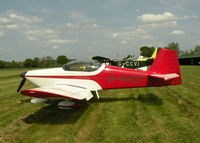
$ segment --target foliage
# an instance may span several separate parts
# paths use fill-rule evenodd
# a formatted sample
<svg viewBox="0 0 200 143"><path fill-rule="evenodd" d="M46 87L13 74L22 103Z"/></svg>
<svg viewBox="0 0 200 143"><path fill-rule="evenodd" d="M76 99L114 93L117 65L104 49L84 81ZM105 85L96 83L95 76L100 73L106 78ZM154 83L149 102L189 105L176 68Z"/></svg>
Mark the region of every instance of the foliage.
<svg viewBox="0 0 200 143"><path fill-rule="evenodd" d="M24 67L28 68L32 67L33 63L33 60L31 59L26 59L24 62Z"/></svg>
<svg viewBox="0 0 200 143"><path fill-rule="evenodd" d="M64 55L60 55L62 56L58 56L57 59L57 64L62 65L66 64L68 62L68 58Z"/></svg>
<svg viewBox="0 0 200 143"><path fill-rule="evenodd" d="M50 56L42 57L43 58L36 57L32 59L30 58L28 58L21 62L14 61L14 60L10 62L4 61L0 59L0 69L11 68L35 68L42 67L40 68L55 67L60 66L70 61L75 60L73 59L68 59L67 56L63 55L59 55L55 60L54 58ZM179 56L193 55L197 55L200 54L200 45L196 45L193 49L187 50L182 50L179 48L179 44L174 42L170 42L165 48L177 51L179 54ZM155 49L154 47L142 46L140 49L141 55L147 57L151 57ZM123 60L131 59L135 57L135 55L130 55L130 54L123 58Z"/></svg>
<svg viewBox="0 0 200 143"><path fill-rule="evenodd" d="M4 68L5 66L5 62L0 60L0 68Z"/></svg>
<svg viewBox="0 0 200 143"><path fill-rule="evenodd" d="M155 49L154 47L142 46L140 49L141 55L147 57L151 57Z"/></svg>
<svg viewBox="0 0 200 143"><path fill-rule="evenodd" d="M168 44L167 47L164 48L172 50L179 52L179 44L177 43L172 42Z"/></svg>
<svg viewBox="0 0 200 143"><path fill-rule="evenodd" d="M198 45L195 46L194 49L186 50L182 50L179 48L179 44L174 42L172 42L170 43L164 48L177 51L179 56L193 55L197 55L200 54L200 46ZM153 47L144 46L140 48L141 54L141 55L149 57L152 55L154 47Z"/></svg>
<svg viewBox="0 0 200 143"><path fill-rule="evenodd" d="M198 45L196 45L194 49L191 49L187 51L188 50L180 50L180 56L184 56L193 55L199 55L200 53L200 46Z"/></svg>
<svg viewBox="0 0 200 143"><path fill-rule="evenodd" d="M73 59L68 59L66 56L62 55L63 56L58 56L57 60L50 56L42 57L43 58L36 57L32 59L30 58L25 59L23 62L17 62L13 60L12 62L8 62L0 60L0 69L11 68L36 68L40 67L44 68L51 67L55 67L60 66L72 60Z"/></svg>
<svg viewBox="0 0 200 143"><path fill-rule="evenodd" d="M39 67L53 67L57 66L56 60L51 57L52 56L49 56L41 58L40 62L39 63Z"/></svg>
<svg viewBox="0 0 200 143"><path fill-rule="evenodd" d="M32 67L36 68L34 67L39 67L39 65L40 59L37 57L36 56L33 60L32 65Z"/></svg>
<svg viewBox="0 0 200 143"><path fill-rule="evenodd" d="M195 54L200 54L200 46L198 45L197 45L194 50Z"/></svg>

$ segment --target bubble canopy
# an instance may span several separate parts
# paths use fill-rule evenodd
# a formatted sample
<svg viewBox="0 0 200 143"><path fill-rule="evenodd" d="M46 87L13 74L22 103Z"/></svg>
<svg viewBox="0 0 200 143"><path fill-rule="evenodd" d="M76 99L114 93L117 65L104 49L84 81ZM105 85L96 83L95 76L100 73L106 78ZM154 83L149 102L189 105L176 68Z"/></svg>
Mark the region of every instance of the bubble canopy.
<svg viewBox="0 0 200 143"><path fill-rule="evenodd" d="M74 61L70 62L64 65L63 66L62 68L66 71L82 71L89 72L98 70L101 66L101 64L91 61Z"/></svg>

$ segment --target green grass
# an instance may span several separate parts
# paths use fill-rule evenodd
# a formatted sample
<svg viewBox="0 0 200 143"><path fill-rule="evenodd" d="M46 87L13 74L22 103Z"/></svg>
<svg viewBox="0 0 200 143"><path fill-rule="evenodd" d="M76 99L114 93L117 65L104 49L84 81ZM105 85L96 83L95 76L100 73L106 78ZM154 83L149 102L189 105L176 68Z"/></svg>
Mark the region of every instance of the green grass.
<svg viewBox="0 0 200 143"><path fill-rule="evenodd" d="M69 111L67 110L60 110L56 108L56 103L48 104L32 104L28 101L31 99L15 92L21 79L18 74L27 70L23 69L9 70L0 70L0 142L3 143L199 143L200 139L200 66L183 66L182 68L183 84L169 87L139 88L100 91L100 100L93 99L86 104L83 108ZM27 82L24 88L32 88L31 84Z"/></svg>

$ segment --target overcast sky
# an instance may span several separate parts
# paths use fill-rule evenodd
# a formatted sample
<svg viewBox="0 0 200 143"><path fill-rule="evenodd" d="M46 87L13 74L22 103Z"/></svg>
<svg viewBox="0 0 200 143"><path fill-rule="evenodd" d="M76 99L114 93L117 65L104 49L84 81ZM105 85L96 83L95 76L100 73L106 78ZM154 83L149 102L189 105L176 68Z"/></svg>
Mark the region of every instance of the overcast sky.
<svg viewBox="0 0 200 143"><path fill-rule="evenodd" d="M139 48L144 45L158 47L163 47L172 42L178 42L181 49L185 50L193 48L200 43L200 0L145 0L61 0L0 0L0 60L5 60L9 61L14 60L19 61L28 58L51 56L55 58L59 55L66 55L70 58L85 59L97 55L116 59L121 58L129 54L139 55Z"/></svg>

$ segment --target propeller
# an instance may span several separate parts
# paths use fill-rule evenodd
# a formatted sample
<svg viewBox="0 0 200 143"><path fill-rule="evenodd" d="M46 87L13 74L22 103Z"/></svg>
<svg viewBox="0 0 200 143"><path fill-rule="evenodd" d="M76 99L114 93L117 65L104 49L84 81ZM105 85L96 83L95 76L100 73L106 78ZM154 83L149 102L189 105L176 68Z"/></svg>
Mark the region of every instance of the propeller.
<svg viewBox="0 0 200 143"><path fill-rule="evenodd" d="M26 80L25 76L27 72L24 72L20 74L21 75L19 76L23 78L17 90L17 92L19 92L23 86L26 81Z"/></svg>

